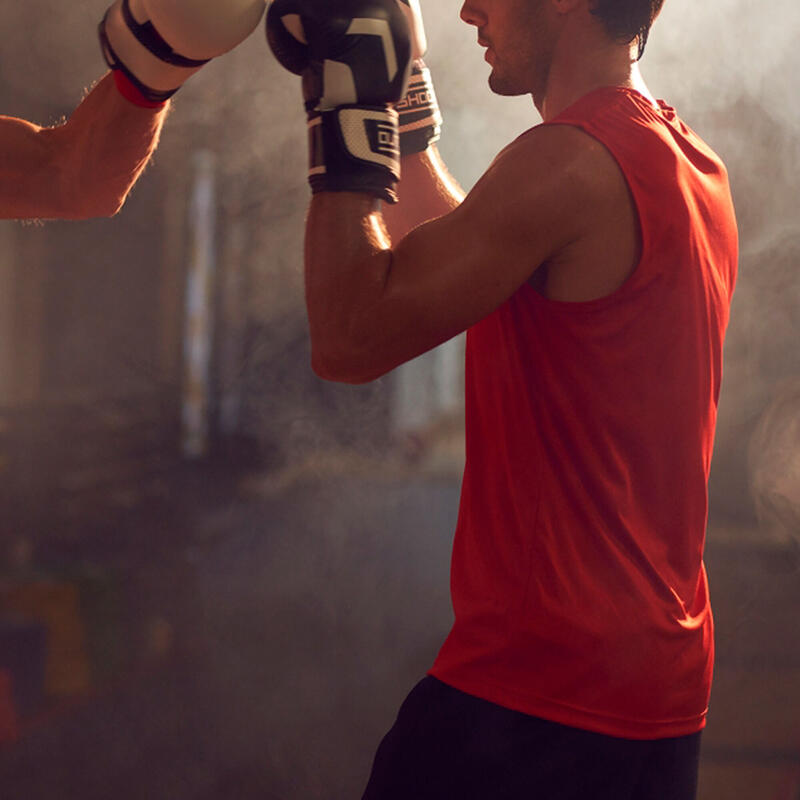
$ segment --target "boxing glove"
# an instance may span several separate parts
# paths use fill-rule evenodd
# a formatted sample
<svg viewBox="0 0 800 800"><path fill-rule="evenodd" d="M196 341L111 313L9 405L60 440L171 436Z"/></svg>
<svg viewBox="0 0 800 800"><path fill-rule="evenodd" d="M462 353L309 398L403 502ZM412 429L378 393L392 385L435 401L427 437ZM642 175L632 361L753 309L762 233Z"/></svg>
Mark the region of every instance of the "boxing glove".
<svg viewBox="0 0 800 800"><path fill-rule="evenodd" d="M427 43L423 23L419 0L397 0L400 8L406 17L411 38L412 52L412 61L422 58L427 50Z"/></svg>
<svg viewBox="0 0 800 800"><path fill-rule="evenodd" d="M275 0L268 7L266 26L267 39L273 53L282 65L303 78L303 93L308 119L310 164L308 177L313 191L353 191L368 192L389 202L396 202L396 186L399 176L398 117L393 105L405 96L411 63L412 37L407 15L408 4L400 0Z"/></svg>
<svg viewBox="0 0 800 800"><path fill-rule="evenodd" d="M106 12L99 26L99 37L104 58L115 74L117 84L130 99L143 105L155 105L165 102L193 74L212 58L230 50L246 38L258 24L265 9L265 0L117 0Z"/></svg>
<svg viewBox="0 0 800 800"><path fill-rule="evenodd" d="M407 92L405 96L395 107L398 112L399 130L399 143L401 156L421 152L440 138L442 119L429 70L421 58L427 50L427 46L419 0L397 0L402 3L412 33L413 53L414 59Z"/></svg>

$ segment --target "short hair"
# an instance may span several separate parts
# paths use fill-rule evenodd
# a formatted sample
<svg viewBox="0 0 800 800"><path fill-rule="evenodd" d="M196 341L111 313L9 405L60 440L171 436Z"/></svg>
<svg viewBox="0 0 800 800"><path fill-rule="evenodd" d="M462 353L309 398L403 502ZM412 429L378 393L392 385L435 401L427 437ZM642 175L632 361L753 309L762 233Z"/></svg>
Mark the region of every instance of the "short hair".
<svg viewBox="0 0 800 800"><path fill-rule="evenodd" d="M610 36L620 43L629 43L638 38L638 60L643 55L650 28L660 10L664 0L594 0L591 9L591 13L600 18Z"/></svg>

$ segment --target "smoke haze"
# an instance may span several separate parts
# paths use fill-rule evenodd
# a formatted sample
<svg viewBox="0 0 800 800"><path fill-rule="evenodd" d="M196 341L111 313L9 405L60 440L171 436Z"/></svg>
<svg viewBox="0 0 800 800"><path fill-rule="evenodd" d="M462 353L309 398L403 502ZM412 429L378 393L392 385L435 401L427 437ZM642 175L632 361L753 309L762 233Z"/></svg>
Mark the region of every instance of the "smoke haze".
<svg viewBox="0 0 800 800"><path fill-rule="evenodd" d="M254 491L211 509L212 486L201 484L174 518L131 532L104 529L103 548L128 554L120 570L142 620L168 620L185 660L165 685L134 687L123 698L108 699L96 719L88 710L23 743L0 761L4 785L25 787L25 798L104 799L122 782L149 787L138 796L196 800L350 798L363 786L373 751L409 686L428 666L450 623L446 573L458 498L458 477L416 477L396 486L379 473L353 476L334 464L280 495ZM264 472L284 470L320 451L351 447L379 463L389 449L386 418L393 377L369 387L329 387L310 374L302 289L302 243L306 204L306 127L298 79L274 63L260 27L245 44L203 69L178 93L156 157L118 219L73 227L45 226L60 258L44 268L48 281L74 282L74 306L60 318L75 351L106 357L96 330L104 314L80 282L87 264L103 276L122 262L129 277L158 271L142 258L129 264L117 236L145 241L161 218L173 221L165 263L184 246L191 152L212 149L218 167L219 259L225 270L235 264L229 325L237 324L219 382L231 393L231 425L257 440ZM800 163L800 119L795 81L800 71L800 9L795 0L759 4L746 0L666 0L641 64L645 80L727 161L740 225L741 267L728 338L712 484L712 515L740 522L759 547L763 536L751 521L756 511L780 540L795 536L800 500L798 389L800 370L800 205L796 186ZM0 111L50 124L74 107L85 87L105 71L94 34L106 0L27 0L0 5L0 27L9 41L0 54ZM440 149L453 174L469 189L508 142L540 119L529 98L496 98L486 85L489 72L474 29L459 20L459 0L422 0L429 43L428 61L445 119ZM759 662L762 673L730 678L732 707L749 686L772 687L764 677L768 658L800 665L800 646L779 622L797 600L797 580L770 577L748 553L723 559L717 582L721 664ZM776 691L759 705L780 716L775 747L785 754L797 707ZM40 766L61 748L82 771L69 788ZM175 380L147 353L129 369L157 384ZM720 701L722 727L751 730L745 712L731 725ZM21 248L37 231L0 231ZM94 372L126 369L119 352ZM211 774L221 764L232 770L228 785ZM773 603L774 615L758 606L760 591ZM90 548L80 541L73 550L83 556Z"/></svg>

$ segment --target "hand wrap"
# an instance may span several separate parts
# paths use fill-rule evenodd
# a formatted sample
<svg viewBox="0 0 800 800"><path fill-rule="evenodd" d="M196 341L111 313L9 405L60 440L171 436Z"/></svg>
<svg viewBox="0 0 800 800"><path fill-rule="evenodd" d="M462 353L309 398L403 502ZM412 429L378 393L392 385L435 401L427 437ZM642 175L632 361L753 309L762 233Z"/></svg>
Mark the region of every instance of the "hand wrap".
<svg viewBox="0 0 800 800"><path fill-rule="evenodd" d="M399 117L399 143L401 156L422 152L431 144L440 138L442 119L429 70L421 59L416 59L413 64L407 94L395 107Z"/></svg>

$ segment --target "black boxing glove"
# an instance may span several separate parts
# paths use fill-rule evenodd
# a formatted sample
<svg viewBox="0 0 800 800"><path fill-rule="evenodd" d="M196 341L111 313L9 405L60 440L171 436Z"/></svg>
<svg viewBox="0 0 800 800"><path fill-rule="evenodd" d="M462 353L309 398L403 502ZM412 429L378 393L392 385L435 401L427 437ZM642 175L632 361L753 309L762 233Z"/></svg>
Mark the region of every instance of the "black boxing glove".
<svg viewBox="0 0 800 800"><path fill-rule="evenodd" d="M344 191L367 192L389 202L397 202L396 187L399 176L398 113L392 106L405 96L411 64L412 38L403 0L274 0L268 10L266 24L267 39L272 52L284 67L303 77L303 92L308 119L310 164L308 177L313 191Z"/></svg>
<svg viewBox="0 0 800 800"><path fill-rule="evenodd" d="M399 140L401 156L422 152L440 138L442 118L429 71L422 58L427 50L427 46L419 0L398 0L407 17L412 34L413 54L413 63L407 93L403 99L395 106L399 116Z"/></svg>

